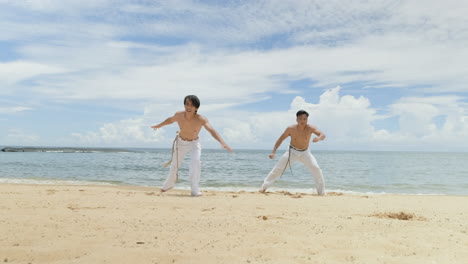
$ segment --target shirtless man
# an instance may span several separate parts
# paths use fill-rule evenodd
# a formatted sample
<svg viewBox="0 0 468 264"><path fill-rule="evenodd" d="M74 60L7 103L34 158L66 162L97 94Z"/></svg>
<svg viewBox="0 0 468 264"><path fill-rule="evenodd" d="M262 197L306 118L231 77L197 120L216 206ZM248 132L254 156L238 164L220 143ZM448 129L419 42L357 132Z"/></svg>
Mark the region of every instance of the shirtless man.
<svg viewBox="0 0 468 264"><path fill-rule="evenodd" d="M287 137L291 137L289 150L283 155L265 179L260 191L264 193L268 187L270 187L285 171L288 165L291 166L294 162L299 161L303 163L312 174L315 179L316 188L319 195L324 195L324 184L322 172L318 165L316 160L309 150L308 151L309 144L312 134L316 135L312 141L314 143L325 139L326 135L315 127L310 125L307 123L309 114L305 110L301 110L296 113L297 119L296 118L297 124L289 126L279 138L276 143L269 157L270 159L274 159L276 150Z"/></svg>
<svg viewBox="0 0 468 264"><path fill-rule="evenodd" d="M168 118L158 125L150 126L154 129L158 129L164 126L177 122L180 129L173 145L170 172L161 190L163 192L170 190L175 186L178 175L178 169L181 165L184 158L191 151L191 161L189 169L189 177L191 185L191 196L200 196L199 186L201 167L200 156L201 158L201 146L199 142L199 132L203 126L217 141L221 143L221 146L231 152L232 150L223 140L216 130L212 127L207 118L197 113L197 111L200 106L200 101L198 97L194 95L189 95L184 98L185 111L180 111L175 113L174 116Z"/></svg>

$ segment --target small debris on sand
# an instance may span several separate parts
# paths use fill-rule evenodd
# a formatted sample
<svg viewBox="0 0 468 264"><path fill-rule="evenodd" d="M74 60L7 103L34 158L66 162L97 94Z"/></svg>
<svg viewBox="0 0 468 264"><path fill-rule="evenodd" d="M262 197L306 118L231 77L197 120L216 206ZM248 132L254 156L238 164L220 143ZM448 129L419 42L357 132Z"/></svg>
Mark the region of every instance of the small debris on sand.
<svg viewBox="0 0 468 264"><path fill-rule="evenodd" d="M423 217L419 217L417 216L413 213L397 212L399 213L386 212L388 213L376 213L370 216L374 217L392 219L403 220L407 221L410 220L417 220L422 221L427 220Z"/></svg>

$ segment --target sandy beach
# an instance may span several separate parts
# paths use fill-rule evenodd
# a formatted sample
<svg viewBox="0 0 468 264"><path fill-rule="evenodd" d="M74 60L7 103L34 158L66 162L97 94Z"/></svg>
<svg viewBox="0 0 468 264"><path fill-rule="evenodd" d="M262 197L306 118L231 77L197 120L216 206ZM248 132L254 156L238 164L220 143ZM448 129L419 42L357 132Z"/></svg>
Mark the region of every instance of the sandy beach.
<svg viewBox="0 0 468 264"><path fill-rule="evenodd" d="M158 188L102 186L21 185L1 184L0 189L0 262L7 263L281 263L468 263L468 196L355 195L332 193L322 196L289 193L205 192L203 197L189 197L189 191L175 189L161 195Z"/></svg>

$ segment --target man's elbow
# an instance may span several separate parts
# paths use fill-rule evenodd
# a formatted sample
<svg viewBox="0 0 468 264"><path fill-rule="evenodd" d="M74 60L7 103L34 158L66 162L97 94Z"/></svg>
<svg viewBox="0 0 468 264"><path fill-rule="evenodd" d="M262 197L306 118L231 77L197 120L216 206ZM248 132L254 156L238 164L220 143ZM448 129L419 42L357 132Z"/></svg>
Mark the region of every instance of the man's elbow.
<svg viewBox="0 0 468 264"><path fill-rule="evenodd" d="M212 130L207 131L209 132L212 137L216 138L220 135L216 132L218 131Z"/></svg>
<svg viewBox="0 0 468 264"><path fill-rule="evenodd" d="M171 117L167 118L164 122L167 124L171 124L174 123L175 120L172 118Z"/></svg>

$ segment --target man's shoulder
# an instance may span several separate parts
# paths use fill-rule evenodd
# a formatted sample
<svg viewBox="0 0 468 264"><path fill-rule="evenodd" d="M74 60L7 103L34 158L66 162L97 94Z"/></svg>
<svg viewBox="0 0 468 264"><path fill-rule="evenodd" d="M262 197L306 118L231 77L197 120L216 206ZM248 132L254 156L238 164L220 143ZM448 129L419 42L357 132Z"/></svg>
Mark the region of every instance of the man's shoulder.
<svg viewBox="0 0 468 264"><path fill-rule="evenodd" d="M204 123L208 122L208 120L205 116L198 114L196 116L198 120L202 121Z"/></svg>
<svg viewBox="0 0 468 264"><path fill-rule="evenodd" d="M175 118L178 122L182 117L183 119L184 115L185 111L177 111L172 118Z"/></svg>
<svg viewBox="0 0 468 264"><path fill-rule="evenodd" d="M312 133L314 131L317 130L317 127L313 125L307 124L307 128L310 130L311 130Z"/></svg>
<svg viewBox="0 0 468 264"><path fill-rule="evenodd" d="M297 124L293 124L288 126L287 127L285 130L285 132L291 133L297 130Z"/></svg>

